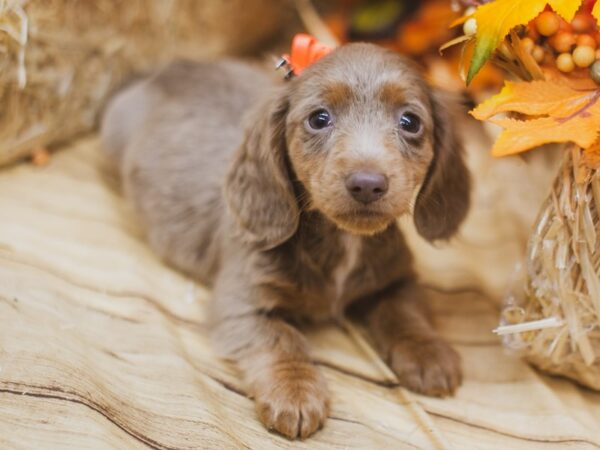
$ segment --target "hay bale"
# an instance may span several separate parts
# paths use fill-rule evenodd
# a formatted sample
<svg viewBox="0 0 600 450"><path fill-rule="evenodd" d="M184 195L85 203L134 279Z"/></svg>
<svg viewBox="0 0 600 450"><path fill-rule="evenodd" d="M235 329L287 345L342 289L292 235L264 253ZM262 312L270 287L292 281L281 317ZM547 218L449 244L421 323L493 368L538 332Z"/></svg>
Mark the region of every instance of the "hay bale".
<svg viewBox="0 0 600 450"><path fill-rule="evenodd" d="M0 105L0 164L5 164L27 154L36 147L68 139L77 134L90 130L107 94L133 73L143 71L174 57L203 58L225 53L239 53L251 50L278 30L287 4L277 0L95 0L0 0Z"/></svg>
<svg viewBox="0 0 600 450"><path fill-rule="evenodd" d="M519 288L511 295L503 313L504 326L499 330L506 332L505 343L511 348L523 351L529 361L543 370L571 378L591 388L600 390L600 170L590 169L581 163L582 151L574 146L567 154L550 196L542 207L528 246L527 261L523 271L524 280L518 284L524 289Z"/></svg>

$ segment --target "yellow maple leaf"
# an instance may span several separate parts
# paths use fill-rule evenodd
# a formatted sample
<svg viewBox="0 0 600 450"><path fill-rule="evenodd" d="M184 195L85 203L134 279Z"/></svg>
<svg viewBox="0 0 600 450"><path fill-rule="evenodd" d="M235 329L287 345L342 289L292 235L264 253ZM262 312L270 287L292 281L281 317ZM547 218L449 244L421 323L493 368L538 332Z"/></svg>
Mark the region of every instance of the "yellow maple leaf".
<svg viewBox="0 0 600 450"><path fill-rule="evenodd" d="M592 10L592 14L593 16L596 20L598 25L600 26L600 2L597 1L594 6Z"/></svg>
<svg viewBox="0 0 600 450"><path fill-rule="evenodd" d="M527 23L543 11L546 5L550 5L553 9L567 21L570 23L583 0L497 0L479 6L473 15L477 24L475 51L472 58L467 77L467 83L469 83L507 34L516 26Z"/></svg>
<svg viewBox="0 0 600 450"><path fill-rule="evenodd" d="M567 22L571 22L582 3L582 0L550 0L546 3L551 6L553 10L563 17Z"/></svg>
<svg viewBox="0 0 600 450"><path fill-rule="evenodd" d="M517 113L521 115L519 119L509 118L492 119L491 121L505 128L496 141L492 150L492 155L501 156L518 153L546 143L573 142L583 148L589 148L597 139L600 128L600 89L582 90L557 81L540 80L531 82L507 82L501 92L480 105L470 113L479 120L487 120L500 113Z"/></svg>

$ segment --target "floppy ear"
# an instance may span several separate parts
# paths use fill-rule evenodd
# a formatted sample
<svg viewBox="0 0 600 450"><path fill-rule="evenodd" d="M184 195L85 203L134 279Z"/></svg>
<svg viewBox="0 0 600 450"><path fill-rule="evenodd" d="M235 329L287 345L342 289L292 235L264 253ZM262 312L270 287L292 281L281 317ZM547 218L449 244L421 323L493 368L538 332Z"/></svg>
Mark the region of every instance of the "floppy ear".
<svg viewBox="0 0 600 450"><path fill-rule="evenodd" d="M244 240L258 245L264 249L272 248L287 240L298 229L299 211L288 169L285 124L288 107L288 101L284 90L279 90L274 97L258 108L247 123L244 140L235 157L228 173L225 186L225 194L228 206L239 226Z"/></svg>
<svg viewBox="0 0 600 450"><path fill-rule="evenodd" d="M450 110L451 102L448 94L434 90L430 93L434 124L433 142L434 156L416 200L414 214L414 222L420 235L429 241L449 238L455 233L468 212L470 200L470 176L463 160L463 152L462 143L457 131L457 124L452 119L452 114Z"/></svg>

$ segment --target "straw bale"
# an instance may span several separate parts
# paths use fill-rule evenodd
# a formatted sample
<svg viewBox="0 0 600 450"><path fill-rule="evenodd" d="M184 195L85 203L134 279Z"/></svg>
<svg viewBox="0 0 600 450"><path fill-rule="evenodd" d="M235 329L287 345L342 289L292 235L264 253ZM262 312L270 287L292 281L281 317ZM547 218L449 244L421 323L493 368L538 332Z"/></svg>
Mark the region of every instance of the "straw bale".
<svg viewBox="0 0 600 450"><path fill-rule="evenodd" d="M250 51L278 30L287 7L285 2L274 0L94 0L0 0L0 141L0 164L11 162L38 147L66 140L93 127L99 110L108 94L130 76L175 57L205 58L224 53L240 53Z"/></svg>
<svg viewBox="0 0 600 450"><path fill-rule="evenodd" d="M592 170L581 164L581 149L572 146L569 150L550 195L541 209L529 243L526 263L523 269L523 280L509 297L503 315L505 342L509 347L522 351L533 364L546 371L571 378L589 387L600 390L600 238L600 171Z"/></svg>

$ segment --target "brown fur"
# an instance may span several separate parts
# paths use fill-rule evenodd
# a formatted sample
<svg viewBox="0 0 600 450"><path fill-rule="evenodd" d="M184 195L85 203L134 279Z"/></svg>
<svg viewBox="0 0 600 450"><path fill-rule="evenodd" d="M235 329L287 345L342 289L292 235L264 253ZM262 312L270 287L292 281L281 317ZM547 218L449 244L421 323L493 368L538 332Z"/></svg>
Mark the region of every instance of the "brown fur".
<svg viewBox="0 0 600 450"><path fill-rule="evenodd" d="M327 85L323 92L323 99L325 103L335 110L342 110L353 103L353 93L350 86L342 81L337 81Z"/></svg>
<svg viewBox="0 0 600 450"><path fill-rule="evenodd" d="M110 104L104 118L102 132L107 150L119 165L126 193L145 224L151 245L166 260L215 289L210 308L211 337L220 354L236 362L255 400L258 417L266 426L292 438L308 436L324 424L329 405L326 383L311 359L308 345L298 328L301 321L335 319L351 306L359 307L377 347L405 386L425 394L448 395L460 384L460 365L457 353L434 332L425 310L424 296L411 270L411 258L395 219L410 212L415 192L414 218L418 231L429 240L451 237L468 209L469 177L462 160L462 150L444 99L423 81L414 65L397 55L364 43L341 47L306 70L299 78L274 88L265 74L244 64L228 61L212 63L176 63L120 93ZM361 169L382 172L390 184L386 195L365 205L354 200L343 183L347 176ZM398 128L399 114L407 108L422 119L423 132L410 136ZM307 126L307 117L318 108L329 108L334 125L317 133Z"/></svg>

